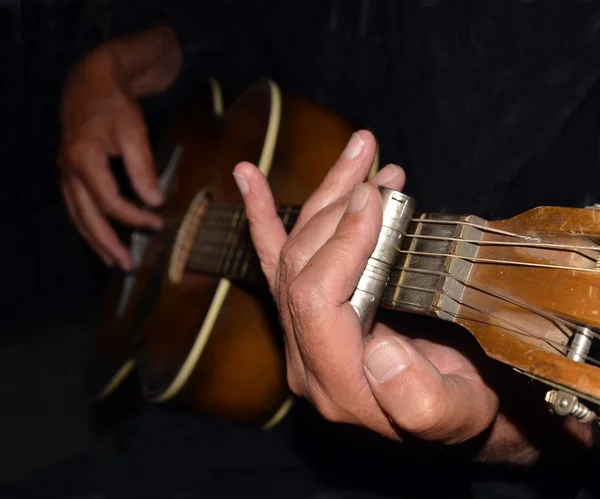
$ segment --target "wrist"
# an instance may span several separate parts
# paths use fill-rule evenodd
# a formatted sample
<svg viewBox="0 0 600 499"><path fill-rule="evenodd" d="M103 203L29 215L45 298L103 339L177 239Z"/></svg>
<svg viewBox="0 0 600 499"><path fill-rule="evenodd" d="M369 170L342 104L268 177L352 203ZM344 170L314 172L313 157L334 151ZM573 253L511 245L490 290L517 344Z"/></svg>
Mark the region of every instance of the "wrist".
<svg viewBox="0 0 600 499"><path fill-rule="evenodd" d="M570 460L576 456L584 457L592 452L594 445L593 429L592 424L584 424L572 417L562 418L545 411L537 414L531 413L529 422L525 425L520 421L515 421L500 413L488 431L487 436L478 456L479 461L489 463L505 463L518 466L533 466L545 462L562 461L567 456ZM537 427L535 431L531 431L533 426Z"/></svg>
<svg viewBox="0 0 600 499"><path fill-rule="evenodd" d="M127 87L134 96L139 98L159 94L167 90L177 78L182 66L182 52L177 38L172 28L167 25L160 25L135 34L111 40L102 45L92 56L102 60L101 64L110 64L112 70L118 80Z"/></svg>

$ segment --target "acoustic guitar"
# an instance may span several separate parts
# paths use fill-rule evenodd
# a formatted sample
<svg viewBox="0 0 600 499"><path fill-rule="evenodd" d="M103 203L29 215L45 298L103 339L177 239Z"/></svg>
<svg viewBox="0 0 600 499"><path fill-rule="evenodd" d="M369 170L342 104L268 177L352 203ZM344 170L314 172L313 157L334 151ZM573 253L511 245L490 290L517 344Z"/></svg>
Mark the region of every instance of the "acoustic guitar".
<svg viewBox="0 0 600 499"><path fill-rule="evenodd" d="M278 322L249 234L241 198L230 172L243 159L255 163L270 181L285 227L292 229L302 204L319 185L356 128L331 111L291 94L282 93L274 81L260 80L225 109L219 85L213 81L187 105L170 130L156 159L164 166L160 181L167 200L161 211L166 227L157 234L132 233L131 246L136 264L133 273L117 275L109 284L102 322L92 349L90 386L99 399L106 400L132 378L140 385L144 401L166 404L236 422L270 428L279 422L291 407ZM357 292L375 302L374 307L430 316L459 325L471 333L488 356L548 386L546 399L556 414L571 414L586 422L595 419L600 399L600 366L590 350L600 337L600 208L539 207L503 221L487 221L474 215L452 215L414 212L413 201L399 193L385 194L403 206L402 227L383 226L381 239L394 254L387 266L366 267L362 282L375 273L382 284L376 301L370 296L368 287Z"/></svg>

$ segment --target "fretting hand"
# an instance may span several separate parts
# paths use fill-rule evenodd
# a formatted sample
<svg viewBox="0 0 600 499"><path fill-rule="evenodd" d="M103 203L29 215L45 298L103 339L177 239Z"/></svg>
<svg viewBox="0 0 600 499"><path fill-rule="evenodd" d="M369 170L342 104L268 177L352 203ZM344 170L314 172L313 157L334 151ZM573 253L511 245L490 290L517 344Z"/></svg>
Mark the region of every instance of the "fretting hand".
<svg viewBox="0 0 600 499"><path fill-rule="evenodd" d="M481 433L492 424L498 412L498 399L495 392L486 384L471 361L456 349L425 339L413 340L377 322L366 340L363 336L355 311L348 302L359 276L375 246L381 223L381 198L375 186L382 185L397 190L403 189L405 178L402 168L392 165L385 166L371 181L364 182L376 149L373 135L362 130L355 134L344 152L321 185L304 205L295 228L288 236L276 212L273 198L266 179L254 165L242 163L235 168L234 175L242 193L250 225L251 234L272 294L278 307L285 336L288 383L294 393L308 399L327 420L362 425L390 438L401 439L403 434L411 434L423 439L450 444L464 441Z"/></svg>

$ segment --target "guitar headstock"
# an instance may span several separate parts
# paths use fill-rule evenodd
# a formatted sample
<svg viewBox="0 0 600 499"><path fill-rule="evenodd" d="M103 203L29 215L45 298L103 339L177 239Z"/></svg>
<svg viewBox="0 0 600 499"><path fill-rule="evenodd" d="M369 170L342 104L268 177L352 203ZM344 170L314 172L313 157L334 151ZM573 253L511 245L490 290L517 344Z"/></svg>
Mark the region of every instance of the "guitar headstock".
<svg viewBox="0 0 600 499"><path fill-rule="evenodd" d="M539 207L508 220L470 223L468 216L457 231L457 236L446 264L446 278L435 305L439 316L460 324L472 333L489 356L549 385L552 389L546 397L556 413L563 415L572 414L587 422L597 416L585 406L600 405L600 356L596 351L600 342L600 208L580 208Z"/></svg>

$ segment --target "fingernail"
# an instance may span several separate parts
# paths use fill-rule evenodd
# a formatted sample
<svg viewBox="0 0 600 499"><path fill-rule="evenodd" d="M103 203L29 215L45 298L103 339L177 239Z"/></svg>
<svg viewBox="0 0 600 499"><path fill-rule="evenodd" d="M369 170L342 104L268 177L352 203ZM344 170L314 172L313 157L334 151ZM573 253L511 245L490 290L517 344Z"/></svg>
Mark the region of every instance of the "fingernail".
<svg viewBox="0 0 600 499"><path fill-rule="evenodd" d="M365 206L370 194L369 195L369 191L365 185L361 183L355 186L351 195L347 209L348 212L358 212Z"/></svg>
<svg viewBox="0 0 600 499"><path fill-rule="evenodd" d="M133 269L133 265L131 262L125 261L121 261L120 265L121 265L122 270L127 273L132 271Z"/></svg>
<svg viewBox="0 0 600 499"><path fill-rule="evenodd" d="M247 180L243 174L235 173L233 173L233 175L239 190L242 195L242 196L246 195L249 189L248 183Z"/></svg>
<svg viewBox="0 0 600 499"><path fill-rule="evenodd" d="M145 191L148 203L154 206L162 204L163 200L163 196L162 194L158 189L154 188L150 188Z"/></svg>
<svg viewBox="0 0 600 499"><path fill-rule="evenodd" d="M400 171L399 167L395 165L387 165L386 167L378 172L373 179L376 183L380 184L384 184L390 182L397 177Z"/></svg>
<svg viewBox="0 0 600 499"><path fill-rule="evenodd" d="M354 159L360 154L364 147L365 143L361 136L357 133L354 133L348 143L342 154L346 157L350 159Z"/></svg>
<svg viewBox="0 0 600 499"><path fill-rule="evenodd" d="M392 340L382 342L373 349L365 360L365 366L369 374L377 381L381 383L391 379L407 367L410 361L408 353L402 345L396 341Z"/></svg>

